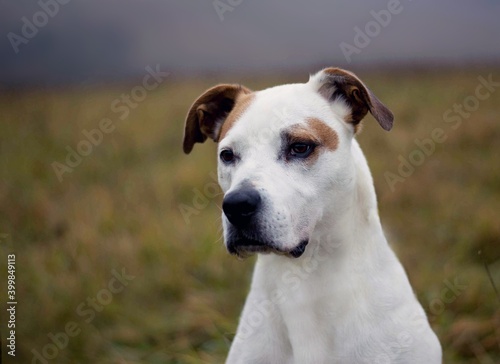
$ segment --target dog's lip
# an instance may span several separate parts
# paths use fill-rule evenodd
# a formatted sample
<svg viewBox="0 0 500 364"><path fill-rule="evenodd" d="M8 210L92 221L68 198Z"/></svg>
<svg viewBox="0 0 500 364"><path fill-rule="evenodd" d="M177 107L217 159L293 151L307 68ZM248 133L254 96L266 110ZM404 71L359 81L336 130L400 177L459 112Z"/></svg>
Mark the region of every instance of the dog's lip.
<svg viewBox="0 0 500 364"><path fill-rule="evenodd" d="M309 241L307 240L303 240L302 242L289 252L290 256L291 256L294 258L299 258L304 253Z"/></svg>
<svg viewBox="0 0 500 364"><path fill-rule="evenodd" d="M270 251L275 248L273 248L273 244L268 243L258 240L247 238L242 237L235 240L230 244L228 244L227 248L230 253L236 255L240 256L245 256L249 253L266 252Z"/></svg>
<svg viewBox="0 0 500 364"><path fill-rule="evenodd" d="M238 244L238 246L244 246L242 247L249 246L266 246L271 247L274 245L271 243L267 243L259 240L248 238L241 238L236 241Z"/></svg>
<svg viewBox="0 0 500 364"><path fill-rule="evenodd" d="M286 250L278 249L273 242L269 243L258 240L245 238L238 239L228 246L228 250L231 254L236 255L243 257L253 253L270 253L272 252L281 255L290 256L288 257L298 258L304 254L307 245L309 241L305 240L301 241L298 245L291 250Z"/></svg>

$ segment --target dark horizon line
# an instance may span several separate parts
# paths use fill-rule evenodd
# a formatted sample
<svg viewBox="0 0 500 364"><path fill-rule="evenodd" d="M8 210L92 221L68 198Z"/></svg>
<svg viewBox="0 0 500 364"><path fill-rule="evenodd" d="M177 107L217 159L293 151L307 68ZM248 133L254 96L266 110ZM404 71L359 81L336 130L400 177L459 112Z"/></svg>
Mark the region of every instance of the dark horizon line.
<svg viewBox="0 0 500 364"><path fill-rule="evenodd" d="M439 71L452 72L462 70L467 68L474 69L490 68L494 70L500 70L500 59L495 60L443 61L396 61L392 62L380 61L351 64L344 62L332 62L328 64L324 62L315 62L310 65L289 67L281 69L277 66L271 66L266 69L240 69L228 68L201 69L195 72L177 67L170 68L166 65L162 65L165 71L170 72L169 79L174 82L179 82L183 80L202 79L212 79L220 77L234 76L240 79L275 76L296 77L300 74L305 77L326 67L340 67L356 72L370 73L375 72L385 73L390 72L402 73L413 72L425 72L429 73ZM81 76L84 80L80 81L72 80L56 80L50 81L42 80L12 82L0 80L0 94L46 90L76 90L86 88L90 89L123 85L133 85L144 76L142 70L132 70L125 75L102 75L98 77L92 76L87 77Z"/></svg>

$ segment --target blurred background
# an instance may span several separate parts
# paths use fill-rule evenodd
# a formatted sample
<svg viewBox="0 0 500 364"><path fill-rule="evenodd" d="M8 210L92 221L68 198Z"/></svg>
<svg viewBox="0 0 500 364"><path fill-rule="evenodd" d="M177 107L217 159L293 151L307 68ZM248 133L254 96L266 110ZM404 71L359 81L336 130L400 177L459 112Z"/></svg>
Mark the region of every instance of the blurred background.
<svg viewBox="0 0 500 364"><path fill-rule="evenodd" d="M250 1L246 0L154 1L41 0L0 2L0 205L1 335L3 361L12 363L223 363L248 289L254 258L240 261L225 252L220 225L221 192L216 186L216 144L197 145L189 157L181 153L184 117L193 100L207 88L222 82L241 83L256 90L283 83L306 82L310 73L331 65L353 70L395 114L395 128L386 134L369 115L358 138L372 168L383 225L443 346L446 363L500 363L500 225L498 215L500 203L500 132L498 116L500 109L500 2L490 0L398 1ZM16 357L8 356L7 255L16 255Z"/></svg>

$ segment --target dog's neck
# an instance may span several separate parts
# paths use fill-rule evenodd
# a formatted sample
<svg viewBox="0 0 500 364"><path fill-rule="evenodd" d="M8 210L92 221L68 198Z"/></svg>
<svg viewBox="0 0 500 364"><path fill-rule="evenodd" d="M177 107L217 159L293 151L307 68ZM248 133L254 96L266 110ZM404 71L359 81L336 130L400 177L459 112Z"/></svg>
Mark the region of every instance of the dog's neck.
<svg viewBox="0 0 500 364"><path fill-rule="evenodd" d="M378 213L377 202L373 181L366 159L355 139L352 144L353 170L354 183L351 192L345 196L342 206L331 206L330 211L326 210L321 220L317 225L312 235L312 242L313 246L319 242L316 254L329 254L336 255L340 254L355 255L353 258L359 259L362 254L376 245L378 250L381 245L387 245Z"/></svg>

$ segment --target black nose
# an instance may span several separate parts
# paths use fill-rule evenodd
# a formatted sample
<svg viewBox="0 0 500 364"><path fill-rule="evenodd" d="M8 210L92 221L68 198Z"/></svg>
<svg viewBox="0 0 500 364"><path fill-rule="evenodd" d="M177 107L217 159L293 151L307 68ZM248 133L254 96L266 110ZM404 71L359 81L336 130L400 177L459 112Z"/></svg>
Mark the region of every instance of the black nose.
<svg viewBox="0 0 500 364"><path fill-rule="evenodd" d="M256 190L249 188L237 190L226 195L224 198L222 207L226 216L231 223L237 227L242 227L249 223L252 217L260 206L261 198L259 194Z"/></svg>

